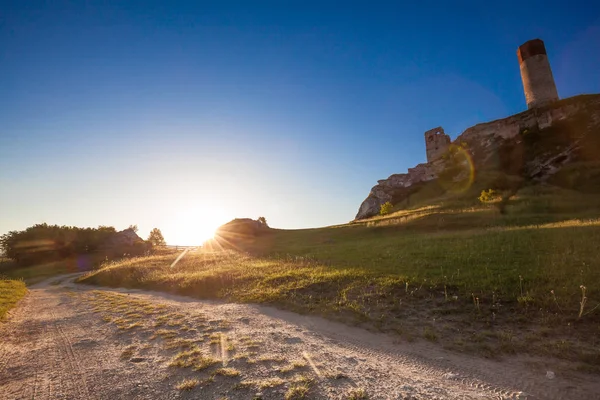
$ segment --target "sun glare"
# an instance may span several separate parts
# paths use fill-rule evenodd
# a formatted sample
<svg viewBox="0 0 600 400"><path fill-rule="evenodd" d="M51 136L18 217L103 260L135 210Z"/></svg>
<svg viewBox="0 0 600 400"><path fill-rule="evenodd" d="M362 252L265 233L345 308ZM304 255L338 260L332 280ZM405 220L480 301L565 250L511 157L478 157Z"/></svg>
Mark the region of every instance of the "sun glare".
<svg viewBox="0 0 600 400"><path fill-rule="evenodd" d="M169 227L168 232L164 232L168 243L173 245L190 246L195 246L200 245L207 240L212 238L217 228L228 221L228 218L223 211L217 208L209 207L191 209L183 212L173 219L173 223Z"/></svg>

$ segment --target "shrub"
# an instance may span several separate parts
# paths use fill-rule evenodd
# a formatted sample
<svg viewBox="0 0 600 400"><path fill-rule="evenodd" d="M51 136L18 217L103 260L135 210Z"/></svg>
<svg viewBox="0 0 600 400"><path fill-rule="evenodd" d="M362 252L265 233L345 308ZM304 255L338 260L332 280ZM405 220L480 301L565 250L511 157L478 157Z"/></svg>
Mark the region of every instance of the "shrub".
<svg viewBox="0 0 600 400"><path fill-rule="evenodd" d="M393 205L392 203L388 201L380 206L380 215L385 215L390 214L393 210Z"/></svg>
<svg viewBox="0 0 600 400"><path fill-rule="evenodd" d="M264 226L264 227L268 227L268 225L265 217L261 216L257 218L257 222Z"/></svg>
<svg viewBox="0 0 600 400"><path fill-rule="evenodd" d="M492 189L488 189L487 191L485 190L482 191L480 196L478 198L480 202L485 203L489 203L497 200L501 197L498 192Z"/></svg>

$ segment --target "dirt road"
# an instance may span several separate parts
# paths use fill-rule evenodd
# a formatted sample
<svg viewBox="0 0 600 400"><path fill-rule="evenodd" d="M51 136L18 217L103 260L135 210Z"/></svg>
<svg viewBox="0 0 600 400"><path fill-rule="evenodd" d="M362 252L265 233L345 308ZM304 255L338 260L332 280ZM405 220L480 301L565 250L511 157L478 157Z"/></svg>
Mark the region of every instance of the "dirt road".
<svg viewBox="0 0 600 400"><path fill-rule="evenodd" d="M52 279L34 287L0 328L0 399L255 399L322 399L488 399L600 399L600 387L597 377L576 373L566 365L530 358L493 361L449 353L427 342L396 343L394 338L308 316L303 316L262 306L201 301L159 293L130 290L102 289L73 284L72 276ZM547 377L548 371L555 373L552 379Z"/></svg>

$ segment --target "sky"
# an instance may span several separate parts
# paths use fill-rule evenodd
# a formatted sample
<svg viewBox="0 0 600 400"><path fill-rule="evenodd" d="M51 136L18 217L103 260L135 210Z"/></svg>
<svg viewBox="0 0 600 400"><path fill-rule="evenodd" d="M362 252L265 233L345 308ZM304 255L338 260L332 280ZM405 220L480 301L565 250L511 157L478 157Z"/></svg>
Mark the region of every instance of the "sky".
<svg viewBox="0 0 600 400"><path fill-rule="evenodd" d="M516 52L519 45L533 38L544 39L560 97L600 92L600 5L590 1L467 2L281 1L60 1L0 1L0 234L41 223L80 226L110 225L122 230L136 223L143 238L157 226L170 244L199 245L217 225L236 217L265 217L271 227L291 229L326 226L350 221L377 181L426 161L423 132L441 125L453 139L471 125L508 116L526 109Z"/></svg>

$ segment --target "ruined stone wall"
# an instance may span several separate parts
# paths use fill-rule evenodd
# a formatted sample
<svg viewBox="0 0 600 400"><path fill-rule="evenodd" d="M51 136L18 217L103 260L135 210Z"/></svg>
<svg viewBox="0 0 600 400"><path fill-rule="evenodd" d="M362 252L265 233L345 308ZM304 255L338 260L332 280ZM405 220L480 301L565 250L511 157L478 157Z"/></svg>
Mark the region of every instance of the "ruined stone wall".
<svg viewBox="0 0 600 400"><path fill-rule="evenodd" d="M592 117L596 124L600 124L600 95L584 95L558 101L542 107L528 110L510 117L476 125L467 129L454 141L454 145L465 147L471 155L476 168L497 156L497 142L513 139L516 143L522 139L518 136L526 129L537 128L544 129L563 119L576 118L579 112ZM439 137L440 142L436 151L436 139L432 140L433 146L427 146L428 162L408 169L407 173L390 175L387 179L379 180L377 185L372 188L368 196L359 207L356 219L367 218L378 214L380 205L388 201L392 201L410 193L411 187L437 179L439 175L445 168L446 160L435 155L441 156L450 143L448 136L443 133L443 129L437 128L425 133L426 138L431 135L435 138ZM536 170L530 169L530 174L535 175L539 169L556 169L569 158L567 153L573 148L565 148L549 158L528 161L540 167ZM562 161L558 162L559 157Z"/></svg>
<svg viewBox="0 0 600 400"><path fill-rule="evenodd" d="M592 95L588 96L581 96L556 102L546 106L526 111L506 118L484 123L478 124L465 130L455 141L458 146L462 143L485 142L493 136L500 137L504 139L510 139L516 136L525 129L538 128L543 129L549 127L554 123L563 119L572 117L585 107L596 108L600 102L600 96Z"/></svg>
<svg viewBox="0 0 600 400"><path fill-rule="evenodd" d="M450 137L444 133L443 127L438 127L425 132L426 149L427 161L429 163L434 161L442 156L446 151L451 143Z"/></svg>

